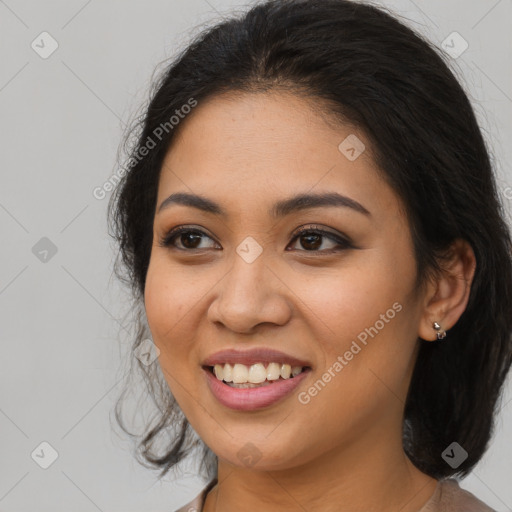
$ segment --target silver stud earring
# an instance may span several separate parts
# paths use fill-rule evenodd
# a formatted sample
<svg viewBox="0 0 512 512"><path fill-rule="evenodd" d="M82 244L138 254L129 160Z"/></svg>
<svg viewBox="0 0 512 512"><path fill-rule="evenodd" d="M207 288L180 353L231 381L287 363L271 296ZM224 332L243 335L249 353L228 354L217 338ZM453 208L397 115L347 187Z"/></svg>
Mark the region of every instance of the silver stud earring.
<svg viewBox="0 0 512 512"><path fill-rule="evenodd" d="M447 334L445 330L442 330L440 325L436 322L433 323L433 328L436 330L437 340L441 340L445 338Z"/></svg>

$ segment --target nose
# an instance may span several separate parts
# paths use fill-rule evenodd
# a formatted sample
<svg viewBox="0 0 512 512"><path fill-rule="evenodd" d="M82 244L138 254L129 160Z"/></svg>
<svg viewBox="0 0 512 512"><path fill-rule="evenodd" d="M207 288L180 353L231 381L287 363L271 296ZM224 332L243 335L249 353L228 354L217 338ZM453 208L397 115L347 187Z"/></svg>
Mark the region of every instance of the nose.
<svg viewBox="0 0 512 512"><path fill-rule="evenodd" d="M250 264L236 254L232 268L228 271L215 288L217 293L208 310L207 317L210 322L221 324L226 328L237 333L253 333L257 326L263 324L284 325L289 321L292 311L290 298L293 294L283 281L278 277L276 269L261 255Z"/></svg>

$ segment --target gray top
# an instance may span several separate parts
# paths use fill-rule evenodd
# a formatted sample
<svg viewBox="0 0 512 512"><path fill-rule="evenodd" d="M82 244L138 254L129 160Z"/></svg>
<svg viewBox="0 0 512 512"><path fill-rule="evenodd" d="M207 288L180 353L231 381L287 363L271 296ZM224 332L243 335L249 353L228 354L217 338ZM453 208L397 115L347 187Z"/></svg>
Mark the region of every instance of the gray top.
<svg viewBox="0 0 512 512"><path fill-rule="evenodd" d="M452 479L445 479L439 481L433 494L429 500L418 512L496 512L471 493L461 488L456 480ZM214 479L193 500L174 512L202 512L207 493L216 485L218 479Z"/></svg>

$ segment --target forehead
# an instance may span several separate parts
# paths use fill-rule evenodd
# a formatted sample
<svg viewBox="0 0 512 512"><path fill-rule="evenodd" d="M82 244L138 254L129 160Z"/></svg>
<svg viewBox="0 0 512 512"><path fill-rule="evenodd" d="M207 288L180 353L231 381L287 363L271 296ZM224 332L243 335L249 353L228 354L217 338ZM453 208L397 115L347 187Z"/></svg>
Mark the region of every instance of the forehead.
<svg viewBox="0 0 512 512"><path fill-rule="evenodd" d="M162 165L158 196L159 205L171 192L180 191L214 197L232 207L253 205L261 208L263 202L270 205L277 199L300 193L333 191L365 204L370 211L399 209L400 201L394 192L382 178L372 158L370 145L364 133L352 126L326 119L324 112L325 106L315 100L285 92L229 94L216 96L198 104L189 116L182 121Z"/></svg>

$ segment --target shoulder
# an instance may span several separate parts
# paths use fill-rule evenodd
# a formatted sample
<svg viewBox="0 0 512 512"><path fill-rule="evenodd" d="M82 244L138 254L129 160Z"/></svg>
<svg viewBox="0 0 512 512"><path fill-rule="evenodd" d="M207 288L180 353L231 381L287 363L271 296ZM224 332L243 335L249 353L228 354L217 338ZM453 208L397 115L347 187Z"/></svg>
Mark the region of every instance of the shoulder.
<svg viewBox="0 0 512 512"><path fill-rule="evenodd" d="M456 480L452 479L440 480L434 494L426 505L422 508L420 512L496 512L480 500L470 492L461 488ZM201 512L203 508L207 493L218 482L214 479L191 501L174 512Z"/></svg>
<svg viewBox="0 0 512 512"><path fill-rule="evenodd" d="M197 496L191 501L173 512L201 512L203 508L206 498L207 493L217 484L217 478L215 478L209 482Z"/></svg>
<svg viewBox="0 0 512 512"><path fill-rule="evenodd" d="M496 512L470 492L461 488L455 479L446 479L440 481L434 495L421 512Z"/></svg>
<svg viewBox="0 0 512 512"><path fill-rule="evenodd" d="M176 510L175 512L201 512L203 505L204 500L202 498L202 494L204 493L200 493L200 494L193 499L193 500Z"/></svg>

